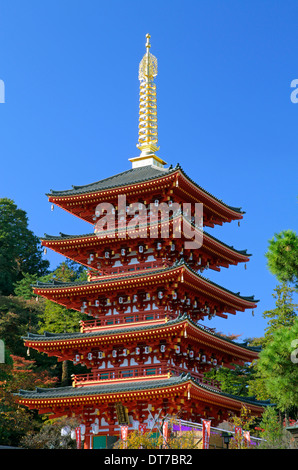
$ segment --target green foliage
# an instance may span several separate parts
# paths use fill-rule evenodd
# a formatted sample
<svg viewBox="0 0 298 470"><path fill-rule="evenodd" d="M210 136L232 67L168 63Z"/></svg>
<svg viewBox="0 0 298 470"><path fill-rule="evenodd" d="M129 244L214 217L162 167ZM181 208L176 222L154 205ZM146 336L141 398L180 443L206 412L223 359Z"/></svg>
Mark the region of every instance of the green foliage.
<svg viewBox="0 0 298 470"><path fill-rule="evenodd" d="M78 329L80 320L86 319L86 315L71 309L69 309L51 301L45 300L45 305L44 312L39 325L39 332L42 333L46 331L58 333L65 332L72 332ZM53 272L42 278L42 282L48 282L52 280L63 282L80 282L86 279L86 270L82 267L68 260L61 263Z"/></svg>
<svg viewBox="0 0 298 470"><path fill-rule="evenodd" d="M280 421L278 417L277 413L275 409L271 407L267 407L264 412L260 424L261 431L260 436L264 441L260 443L260 448L271 449L297 448L297 444L295 444L294 440L289 432L285 430Z"/></svg>
<svg viewBox="0 0 298 470"><path fill-rule="evenodd" d="M250 381L253 377L254 371L248 364L244 364L243 366L235 365L234 369L231 369L224 367L217 369L213 369L206 373L204 377L214 379L220 382L220 386L222 391L229 394L237 396L248 396L248 385Z"/></svg>
<svg viewBox="0 0 298 470"><path fill-rule="evenodd" d="M26 350L21 339L22 336L26 335L29 330L36 333L39 319L43 312L43 307L42 303L38 303L33 300L26 300L20 297L8 296L8 297L0 295L0 338L4 340L5 346L12 354L19 355L25 355Z"/></svg>
<svg viewBox="0 0 298 470"><path fill-rule="evenodd" d="M14 292L15 295L24 299L29 300L36 297L37 296L33 293L33 289L32 285L36 283L38 278L37 274L33 274L25 273L23 278L19 281L14 284L15 287Z"/></svg>
<svg viewBox="0 0 298 470"><path fill-rule="evenodd" d="M18 281L22 279L25 273L34 274L41 276L48 272L49 262L42 258L42 251L39 240L28 227L28 219L25 211L19 209L13 201L3 197L0 201L0 291L4 295L11 295L14 291L14 284Z"/></svg>
<svg viewBox="0 0 298 470"><path fill-rule="evenodd" d="M297 364L298 360L297 350L298 340L298 319L297 317L290 328L285 326L276 330L272 336L271 340L261 352L255 368L257 377L261 378L262 383L268 396L275 402L280 410L284 411L293 406L297 405L298 401L298 390L297 386L298 380L298 368ZM253 382L250 388L253 389ZM258 389L255 390L258 395Z"/></svg>
<svg viewBox="0 0 298 470"><path fill-rule="evenodd" d="M276 299L275 308L264 312L263 316L268 319L268 325L265 331L265 335L262 341L262 351L259 359L254 366L255 373L253 380L249 381L249 394L255 395L258 399L263 400L270 399L280 405L279 399L277 402L277 396L272 387L271 383L276 383L276 377L275 368L279 368L279 372L282 376L288 368L286 361L283 364L279 362L280 358L275 349L279 347L277 343L278 335L284 332L294 331L293 329L294 325L297 321L297 306L292 299L295 289L288 286L285 282L275 288L273 296ZM291 407L291 400L288 402ZM269 366L265 365L269 361ZM285 366L285 371L282 370ZM270 373L273 376L270 378Z"/></svg>
<svg viewBox="0 0 298 470"><path fill-rule="evenodd" d="M46 331L56 333L65 333L78 331L80 324L80 320L84 320L87 316L75 310L67 308L47 299L43 300L44 306L43 314L40 318L38 332L42 334ZM53 272L42 278L42 282L49 282L53 280L63 282L81 282L86 280L87 276L85 268L72 261L68 260L61 263ZM65 386L69 385L69 375L76 372L75 367L71 361L64 360L62 363L61 380L61 385ZM87 372L84 366L81 373Z"/></svg>
<svg viewBox="0 0 298 470"><path fill-rule="evenodd" d="M246 405L242 405L239 417L236 415L232 415L229 420L233 427L240 426L243 431L247 431L251 432L256 421L256 417L252 415L251 410ZM246 442L242 435L237 435L235 433L230 443L229 448L234 449L242 449L249 448L250 446L249 442Z"/></svg>
<svg viewBox="0 0 298 470"><path fill-rule="evenodd" d="M39 280L43 282L49 282L53 280L61 282L82 282L87 280L87 275L86 268L68 259L63 262L53 271L44 276L40 277Z"/></svg>
<svg viewBox="0 0 298 470"><path fill-rule="evenodd" d="M44 313L40 323L39 333L43 333L45 331L57 333L61 333L77 331L79 327L79 322L86 316L74 310L68 309L56 303L52 302L46 299L44 303L45 304Z"/></svg>
<svg viewBox="0 0 298 470"><path fill-rule="evenodd" d="M272 336L277 329L284 327L291 327L293 324L297 316L297 305L293 301L293 295L296 289L289 287L286 283L282 283L274 289L273 298L276 299L275 308L264 312L263 317L268 319L268 325L265 331L265 336L263 342L263 347L270 341Z"/></svg>
<svg viewBox="0 0 298 470"><path fill-rule="evenodd" d="M275 275L279 282L289 282L298 285L298 236L293 230L285 230L277 234L269 242L268 252L265 255L268 261L268 267L271 273Z"/></svg>
<svg viewBox="0 0 298 470"><path fill-rule="evenodd" d="M120 439L114 444L114 448L127 449L194 449L198 449L202 440L200 432L199 438L196 430L181 433L177 432L172 432L172 425L177 422L176 416L169 419L169 435L167 441L165 441L162 432L155 432L153 433L150 431L143 433L136 430L129 433L126 442Z"/></svg>
<svg viewBox="0 0 298 470"><path fill-rule="evenodd" d="M138 431L134 431L128 434L127 441L119 440L115 443L114 448L127 449L140 449L138 448L147 449L153 449L160 448L163 442L162 436L153 436L151 432L141 433Z"/></svg>

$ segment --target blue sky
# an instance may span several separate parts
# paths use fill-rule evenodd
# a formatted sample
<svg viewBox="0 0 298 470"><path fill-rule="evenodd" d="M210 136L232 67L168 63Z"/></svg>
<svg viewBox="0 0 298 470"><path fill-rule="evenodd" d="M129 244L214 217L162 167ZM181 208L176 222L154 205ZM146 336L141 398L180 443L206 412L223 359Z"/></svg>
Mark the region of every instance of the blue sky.
<svg viewBox="0 0 298 470"><path fill-rule="evenodd" d="M12 198L28 214L30 228L36 235L65 233L76 234L92 232L91 226L57 208L52 213L45 194L51 189L60 190L93 182L131 168L129 158L137 156L139 83L138 78L138 65L145 51L146 33L151 33L151 52L158 58L159 72L156 80L158 96L159 155L170 164L180 163L185 172L208 191L231 205L244 208L246 214L239 228L236 221L210 232L225 242L253 254L246 271L242 265L217 272L207 272L210 279L233 291L261 299L253 317L250 311L207 324L225 333L236 333L243 338L263 335L266 322L262 317L262 312L275 306L272 294L278 281L267 271L265 255L270 237L284 229L297 230L297 203L298 105L291 102L291 81L298 78L297 33L298 1L251 1L152 0L148 3L135 0L71 0L0 0L0 78L5 83L5 103L0 103L0 197ZM48 252L47 256L53 269L63 258Z"/></svg>

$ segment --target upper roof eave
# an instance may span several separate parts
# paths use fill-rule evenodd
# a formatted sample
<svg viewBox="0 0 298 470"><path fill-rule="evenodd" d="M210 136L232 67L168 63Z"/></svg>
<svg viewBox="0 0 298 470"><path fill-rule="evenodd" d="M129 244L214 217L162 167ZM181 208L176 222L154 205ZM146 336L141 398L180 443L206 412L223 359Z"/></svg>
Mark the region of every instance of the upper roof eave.
<svg viewBox="0 0 298 470"><path fill-rule="evenodd" d="M121 187L126 187L130 185L142 182L161 178L178 172L200 191L204 193L208 197L212 199L229 210L241 216L246 213L239 207L230 206L203 188L188 176L179 163L174 167L170 166L169 168L160 168L150 165L138 168L130 169L115 175L96 182L80 186L73 186L72 189L59 191L51 190L51 192L46 194L49 198L61 198L75 196L79 196L83 194L92 194L111 189Z"/></svg>

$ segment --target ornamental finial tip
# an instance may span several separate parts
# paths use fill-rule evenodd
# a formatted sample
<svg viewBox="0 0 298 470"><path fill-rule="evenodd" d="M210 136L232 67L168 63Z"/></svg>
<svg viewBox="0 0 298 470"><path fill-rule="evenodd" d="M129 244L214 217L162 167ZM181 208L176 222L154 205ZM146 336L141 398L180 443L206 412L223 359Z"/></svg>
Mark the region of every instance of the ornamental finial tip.
<svg viewBox="0 0 298 470"><path fill-rule="evenodd" d="M149 41L151 37L149 33L147 33L146 36L147 40L146 44L146 48L150 49L149 48L151 47L150 42L151 41Z"/></svg>

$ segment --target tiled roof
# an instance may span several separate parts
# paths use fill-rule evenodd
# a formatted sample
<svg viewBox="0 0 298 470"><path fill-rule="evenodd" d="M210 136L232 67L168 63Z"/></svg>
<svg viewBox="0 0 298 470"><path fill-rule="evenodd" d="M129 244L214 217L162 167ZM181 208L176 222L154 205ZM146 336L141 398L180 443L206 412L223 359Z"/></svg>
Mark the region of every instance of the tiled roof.
<svg viewBox="0 0 298 470"><path fill-rule="evenodd" d="M36 334L28 332L27 336L21 338L24 340L39 341L47 341L52 340L56 341L63 340L68 340L104 336L114 334L128 333L149 330L155 331L153 330L163 327L168 327L177 324L186 320L198 329L202 331L207 335L213 336L233 345L243 348L249 351L257 352L261 351L261 347L255 347L247 346L246 342L242 343L238 343L204 328L204 327L197 324L186 314L181 315L176 318L165 323L154 325L140 325L142 326L135 325L131 326L128 324L123 326L123 328L117 327L116 331L114 328L85 333L78 332L68 333L51 333L46 331L42 334Z"/></svg>
<svg viewBox="0 0 298 470"><path fill-rule="evenodd" d="M164 272L170 271L178 267L184 266L196 276L209 284L214 286L224 291L237 297L242 300L250 302L258 302L258 300L254 300L254 296L241 296L240 292L236 293L219 285L205 277L199 274L195 271L181 258L180 260L175 262L172 266L164 268L155 269L151 269L143 273L129 274L125 276L121 276L121 280L142 277L150 276ZM104 283L111 281L117 281L117 278L113 277L109 278L105 276L102 280L91 281L73 282L62 282L53 280L53 281L45 283L39 281L32 287L37 288L49 288L49 289L57 287L58 288L76 287L86 285L94 285Z"/></svg>
<svg viewBox="0 0 298 470"><path fill-rule="evenodd" d="M60 232L60 234L58 235L50 235L45 233L43 238L42 236L40 240L46 240L51 241L49 240L58 241L67 240L80 239L90 237L96 237L95 233L91 233L78 235L73 235L67 234ZM203 232L203 236L205 235L209 238L213 240L223 246L235 252L244 256L250 257L251 255L252 254L248 254L246 249L242 250L239 250L230 245L227 244L210 234L204 230ZM196 226L192 223L191 223L193 230ZM169 217L170 222L175 217Z"/></svg>
<svg viewBox="0 0 298 470"><path fill-rule="evenodd" d="M131 184L149 180L165 176L177 170L177 168L160 168L153 166L149 165L143 167L131 169L125 171L120 173L98 181L90 184L79 186L72 186L72 189L59 191L51 190L51 193L47 195L56 196L64 196L95 192L115 187L124 186Z"/></svg>
<svg viewBox="0 0 298 470"><path fill-rule="evenodd" d="M74 387L70 386L66 387L48 388L37 388L33 391L21 390L15 395L23 399L30 399L34 400L39 399L43 400L72 397L102 395L112 393L117 393L151 389L155 389L180 385L190 381L198 387L210 392L239 401L262 407L270 405L270 401L258 401L253 397L241 397L221 392L207 385L199 383L193 379L189 373L187 374L182 374L179 376L173 376L169 378L157 380L126 382L113 383L82 387Z"/></svg>
<svg viewBox="0 0 298 470"><path fill-rule="evenodd" d="M72 186L72 189L66 190L52 190L46 196L59 197L65 197L75 195L86 194L105 190L118 187L125 186L166 176L179 170L185 177L201 191L215 200L219 202L224 206L231 210L240 214L246 213L240 208L234 207L227 204L210 193L193 181L182 169L178 163L175 167L170 166L169 168L161 168L151 165L137 168L133 168L93 183L79 186L78 185Z"/></svg>

